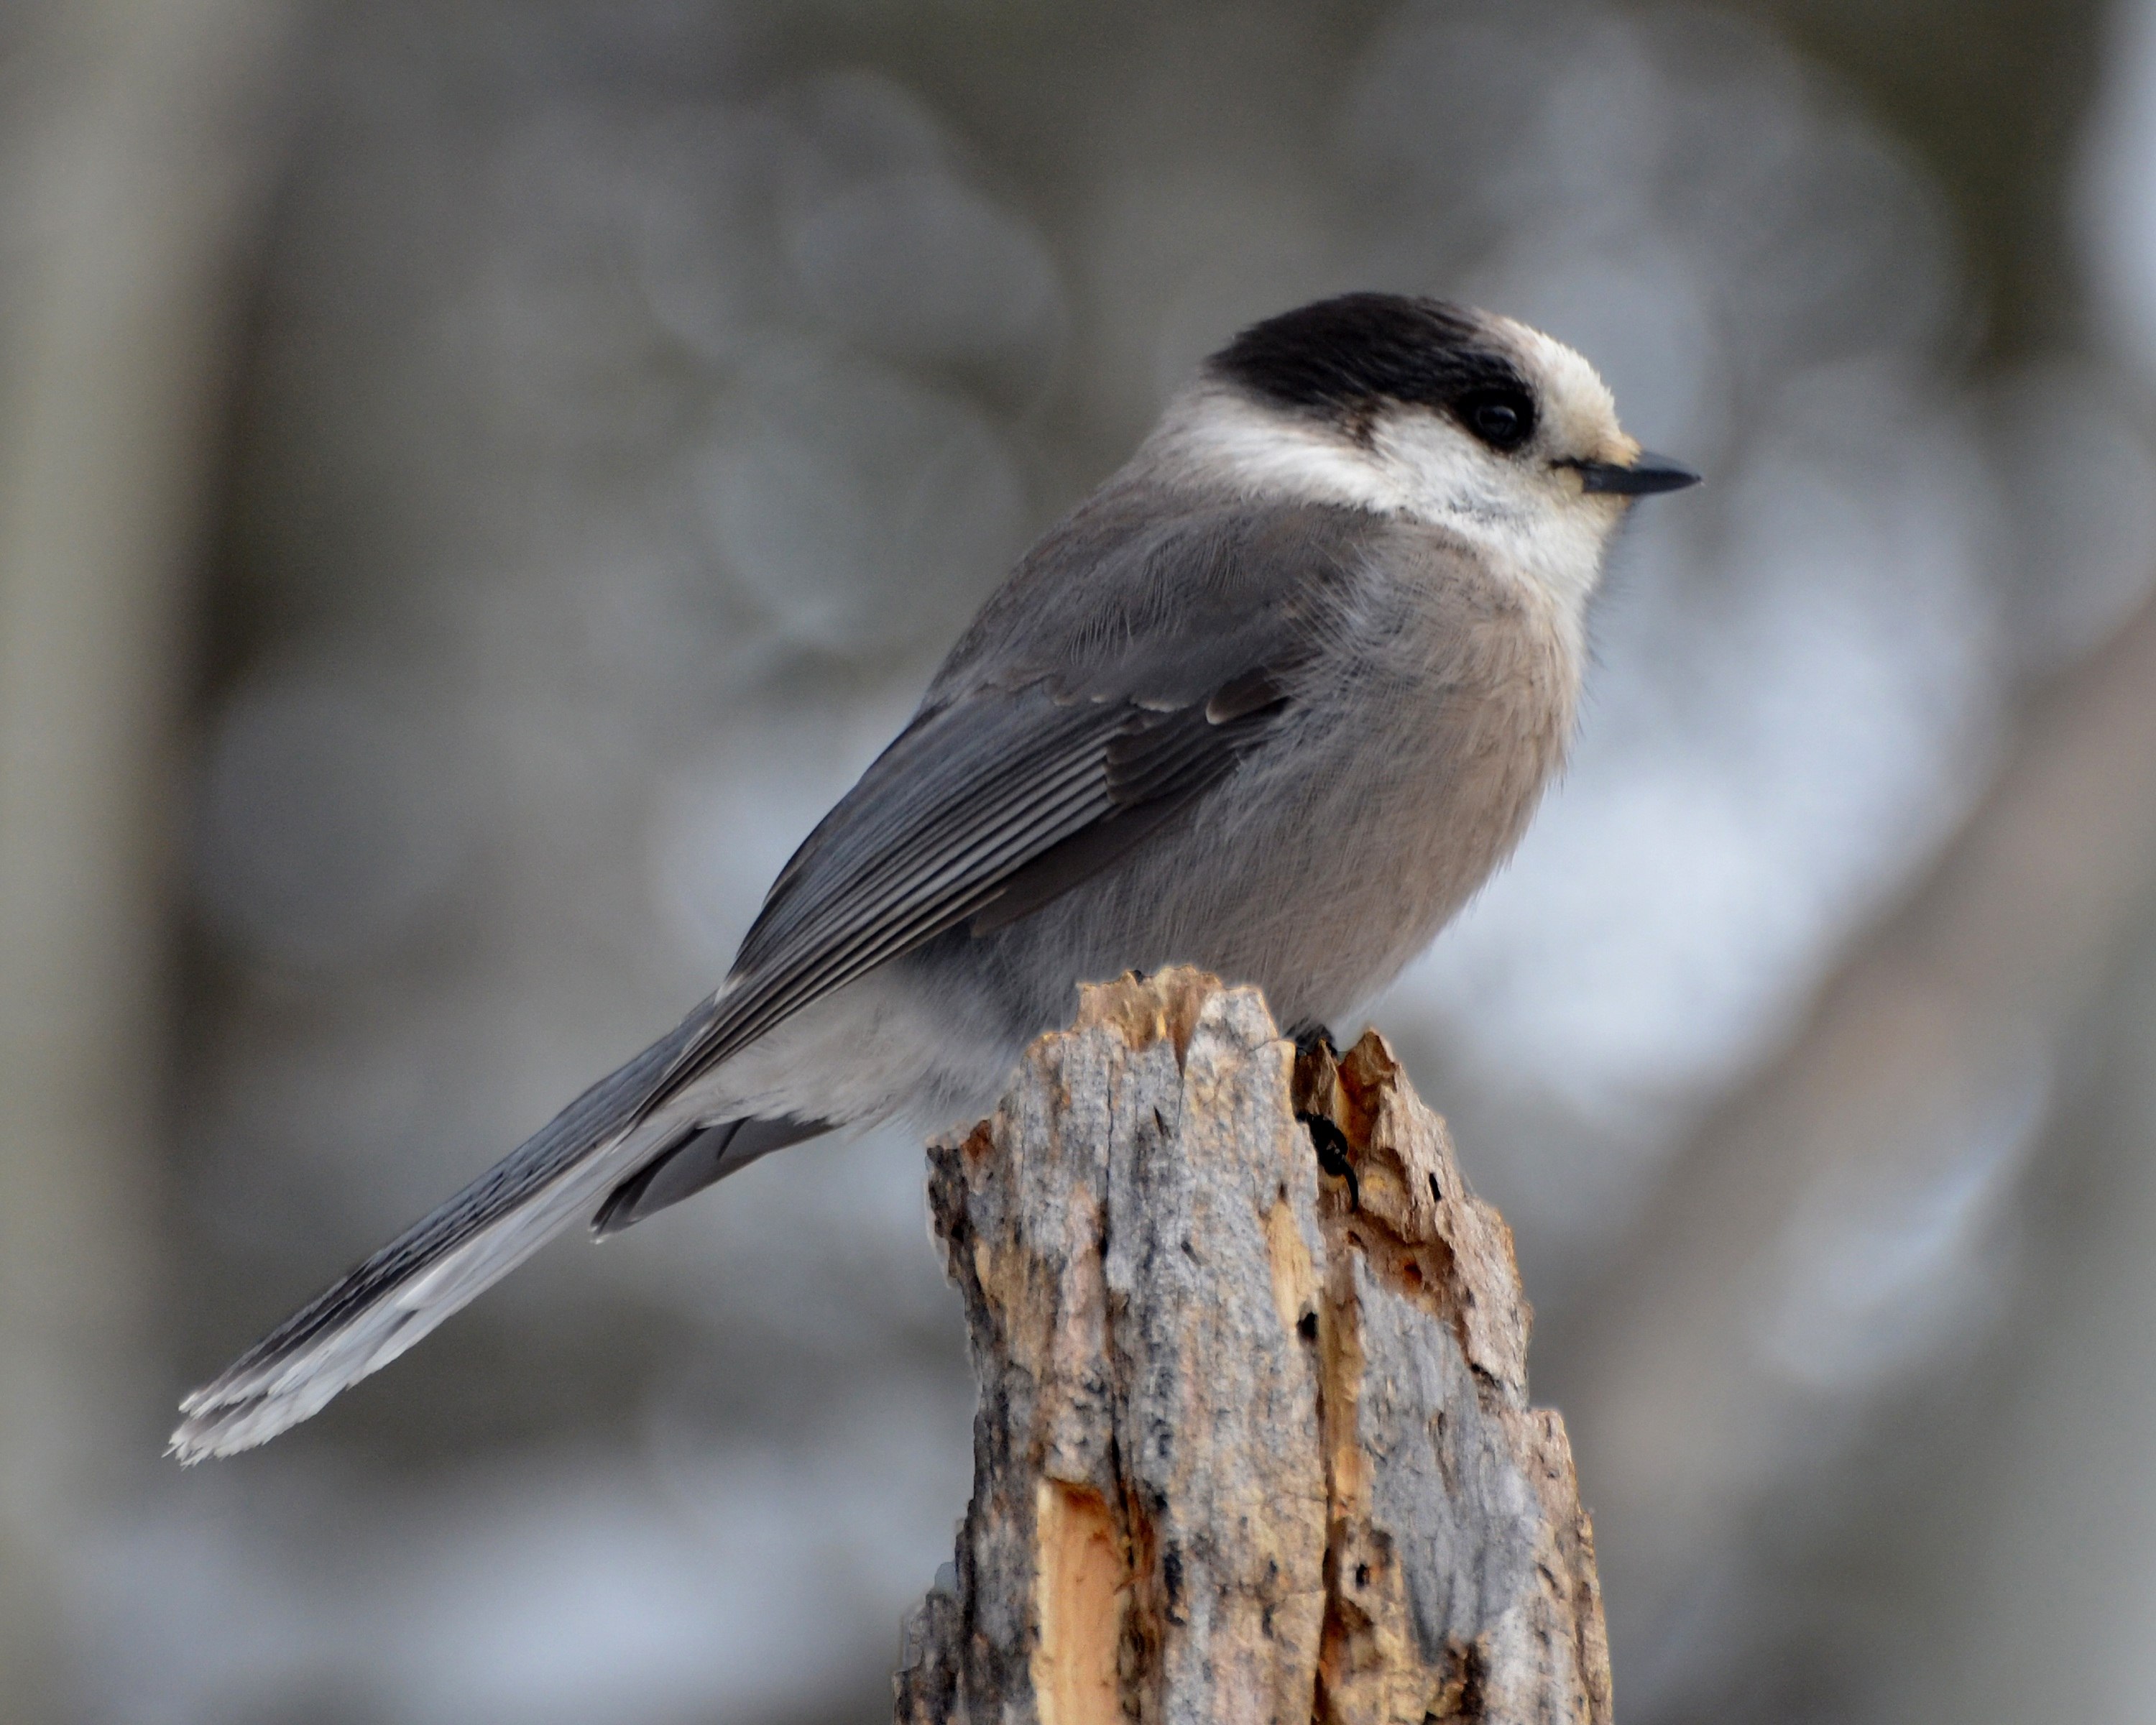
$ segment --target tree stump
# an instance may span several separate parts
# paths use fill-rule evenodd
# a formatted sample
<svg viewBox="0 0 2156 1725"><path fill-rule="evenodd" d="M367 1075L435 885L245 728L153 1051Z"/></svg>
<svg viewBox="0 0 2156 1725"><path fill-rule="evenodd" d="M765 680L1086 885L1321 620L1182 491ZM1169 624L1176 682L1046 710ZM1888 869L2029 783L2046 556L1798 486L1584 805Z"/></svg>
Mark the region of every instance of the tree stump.
<svg viewBox="0 0 2156 1725"><path fill-rule="evenodd" d="M966 1305L979 1389L973 1493L952 1566L909 1619L895 1717L904 1725L1173 1722L1608 1721L1611 1692L1592 1541L1560 1418L1526 1401L1528 1318L1506 1224L1465 1189L1442 1122L1418 1101L1383 1040L1369 1032L1343 1056L1281 1040L1260 993L1180 969L1087 988L1074 1028L1037 1040L993 1119L931 1149L932 1215Z"/></svg>

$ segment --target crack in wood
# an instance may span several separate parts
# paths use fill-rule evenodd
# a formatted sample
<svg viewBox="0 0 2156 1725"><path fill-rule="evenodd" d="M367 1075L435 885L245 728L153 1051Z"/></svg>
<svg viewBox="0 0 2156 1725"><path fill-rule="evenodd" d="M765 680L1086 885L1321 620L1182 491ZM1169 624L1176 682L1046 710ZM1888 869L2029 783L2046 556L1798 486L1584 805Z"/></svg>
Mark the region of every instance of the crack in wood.
<svg viewBox="0 0 2156 1725"><path fill-rule="evenodd" d="M896 1717L905 1722L1291 1721L1337 1725L1434 1720L1607 1722L1610 1715L1607 1656L1589 1521L1580 1508L1561 1420L1526 1402L1527 1308L1502 1219L1467 1191L1445 1132L1374 1034L1337 1056L1323 1040L1281 1041L1257 994L1186 970L1087 988L1075 1028L1037 1042L995 1117L960 1141L932 1146L931 1210L967 1308L979 1384L974 1496L960 1532L956 1587L933 1590L910 1620ZM1358 1190L1321 1175L1303 1114L1337 1131Z"/></svg>

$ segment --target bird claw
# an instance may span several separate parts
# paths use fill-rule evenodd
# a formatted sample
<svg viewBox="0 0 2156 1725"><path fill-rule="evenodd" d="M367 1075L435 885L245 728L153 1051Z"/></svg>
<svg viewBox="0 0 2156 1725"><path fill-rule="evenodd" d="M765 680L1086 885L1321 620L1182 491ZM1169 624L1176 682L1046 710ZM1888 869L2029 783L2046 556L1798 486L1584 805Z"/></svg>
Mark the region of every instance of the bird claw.
<svg viewBox="0 0 2156 1725"><path fill-rule="evenodd" d="M1306 1113L1297 1117L1309 1133L1322 1172L1348 1182L1350 1208L1359 1210L1359 1183L1348 1154L1348 1142L1336 1122L1323 1115Z"/></svg>

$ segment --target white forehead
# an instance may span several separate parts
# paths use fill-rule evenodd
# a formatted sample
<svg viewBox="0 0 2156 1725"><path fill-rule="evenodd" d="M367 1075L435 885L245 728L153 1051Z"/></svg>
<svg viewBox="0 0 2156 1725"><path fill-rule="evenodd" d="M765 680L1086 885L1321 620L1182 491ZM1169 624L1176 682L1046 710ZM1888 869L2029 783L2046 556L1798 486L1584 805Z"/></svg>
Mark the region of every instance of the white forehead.
<svg viewBox="0 0 2156 1725"><path fill-rule="evenodd" d="M1613 395L1593 365L1575 349L1532 327L1504 316L1485 313L1489 326L1511 343L1522 367L1534 384L1548 430L1547 441L1553 447L1599 459L1630 460L1638 450L1621 429Z"/></svg>

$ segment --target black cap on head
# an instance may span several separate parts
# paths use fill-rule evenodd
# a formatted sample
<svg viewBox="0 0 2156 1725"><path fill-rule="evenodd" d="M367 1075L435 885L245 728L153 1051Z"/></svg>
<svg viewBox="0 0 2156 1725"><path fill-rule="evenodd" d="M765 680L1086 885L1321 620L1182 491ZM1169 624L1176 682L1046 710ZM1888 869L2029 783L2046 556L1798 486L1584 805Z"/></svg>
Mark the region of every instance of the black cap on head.
<svg viewBox="0 0 2156 1725"><path fill-rule="evenodd" d="M1531 434L1534 393L1515 358L1475 314L1439 300L1363 291L1314 302L1246 328L1207 362L1213 373L1278 405L1358 424L1387 403L1414 403L1466 418L1478 404L1500 396L1527 408L1515 444Z"/></svg>

